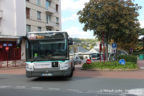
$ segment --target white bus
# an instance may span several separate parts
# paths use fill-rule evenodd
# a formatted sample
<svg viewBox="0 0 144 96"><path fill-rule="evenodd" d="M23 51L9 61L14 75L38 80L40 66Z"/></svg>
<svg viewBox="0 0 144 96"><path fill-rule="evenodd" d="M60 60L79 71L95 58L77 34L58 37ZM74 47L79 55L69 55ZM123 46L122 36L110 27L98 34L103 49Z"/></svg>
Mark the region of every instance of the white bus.
<svg viewBox="0 0 144 96"><path fill-rule="evenodd" d="M25 38L26 42L26 76L29 77L46 77L57 76L72 77L74 69L74 64L72 60L70 60L69 53L69 45L72 45L73 41L72 40L68 35L67 32L55 32L49 31L51 32L45 31L47 32L28 32ZM20 45L23 37L17 41L17 44Z"/></svg>

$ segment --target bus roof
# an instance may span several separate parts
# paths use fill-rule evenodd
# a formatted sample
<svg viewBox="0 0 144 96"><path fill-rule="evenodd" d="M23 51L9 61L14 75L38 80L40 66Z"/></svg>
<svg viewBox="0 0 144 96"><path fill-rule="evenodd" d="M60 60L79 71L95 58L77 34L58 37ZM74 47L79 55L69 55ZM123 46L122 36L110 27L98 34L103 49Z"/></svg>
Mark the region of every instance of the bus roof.
<svg viewBox="0 0 144 96"><path fill-rule="evenodd" d="M31 40L43 40L46 39L44 40L53 39L60 39L69 38L69 34L68 36L67 32L55 31L41 31L39 32L28 32L27 35L28 39Z"/></svg>
<svg viewBox="0 0 144 96"><path fill-rule="evenodd" d="M36 31L32 32L28 32L27 34L36 33L49 33L53 32L54 33L66 33L68 32L60 31L41 31L35 32Z"/></svg>

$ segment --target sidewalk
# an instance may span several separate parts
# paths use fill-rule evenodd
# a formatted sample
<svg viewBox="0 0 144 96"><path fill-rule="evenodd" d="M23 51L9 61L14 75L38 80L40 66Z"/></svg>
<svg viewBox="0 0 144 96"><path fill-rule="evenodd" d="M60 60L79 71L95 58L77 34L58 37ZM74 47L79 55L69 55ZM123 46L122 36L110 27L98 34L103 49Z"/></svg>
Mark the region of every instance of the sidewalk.
<svg viewBox="0 0 144 96"><path fill-rule="evenodd" d="M12 68L4 68L0 69L0 74L9 74L12 75L10 74L17 75L21 75L25 74L25 67L18 67L14 68L10 67Z"/></svg>
<svg viewBox="0 0 144 96"><path fill-rule="evenodd" d="M144 69L144 60L138 60L138 65L140 69Z"/></svg>
<svg viewBox="0 0 144 96"><path fill-rule="evenodd" d="M25 60L13 60L11 61L0 61L0 69L7 68L8 67L9 68L14 67L25 66Z"/></svg>

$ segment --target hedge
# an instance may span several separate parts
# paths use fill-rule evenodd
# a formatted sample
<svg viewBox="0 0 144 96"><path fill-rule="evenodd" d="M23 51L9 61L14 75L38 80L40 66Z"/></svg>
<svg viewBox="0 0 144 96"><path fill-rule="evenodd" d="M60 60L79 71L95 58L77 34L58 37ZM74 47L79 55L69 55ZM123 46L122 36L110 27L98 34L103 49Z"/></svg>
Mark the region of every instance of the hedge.
<svg viewBox="0 0 144 96"><path fill-rule="evenodd" d="M126 64L124 65L119 64L118 61L113 61L115 62L104 62L106 63L100 62L94 62L90 64L85 64L87 63L83 64L82 68L85 69L137 69L137 67L136 63L132 62L126 62Z"/></svg>
<svg viewBox="0 0 144 96"><path fill-rule="evenodd" d="M137 56L131 55L120 55L119 57L118 55L118 60L123 59L125 59L126 62L132 62L137 63Z"/></svg>

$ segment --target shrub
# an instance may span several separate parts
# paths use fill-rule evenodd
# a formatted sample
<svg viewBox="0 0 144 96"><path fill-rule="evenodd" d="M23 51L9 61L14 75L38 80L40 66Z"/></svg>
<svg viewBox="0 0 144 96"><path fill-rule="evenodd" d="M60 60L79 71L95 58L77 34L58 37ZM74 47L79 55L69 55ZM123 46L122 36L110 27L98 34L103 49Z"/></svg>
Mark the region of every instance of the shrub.
<svg viewBox="0 0 144 96"><path fill-rule="evenodd" d="M104 62L106 63L100 62L94 62L90 64L83 64L82 68L83 66L83 69L96 69L94 68L101 69L136 69L137 68L136 63L132 62L126 62L126 64L124 65L119 64L118 61L113 61L115 62Z"/></svg>
<svg viewBox="0 0 144 96"><path fill-rule="evenodd" d="M137 56L129 55L121 55L117 58L120 60L121 59L125 59L126 62L132 62L137 63Z"/></svg>
<svg viewBox="0 0 144 96"><path fill-rule="evenodd" d="M144 54L144 50L137 50L139 51L135 51L134 50L133 55L138 56L140 54Z"/></svg>

